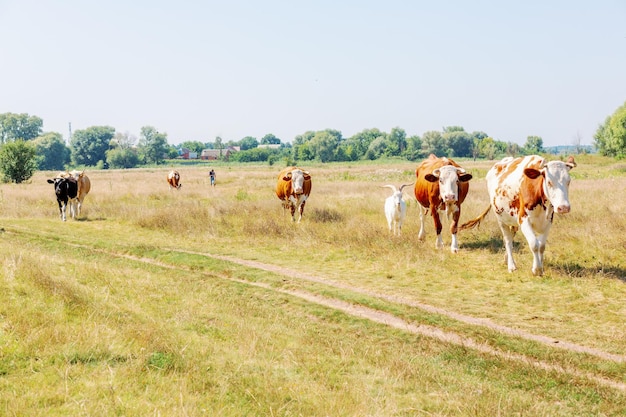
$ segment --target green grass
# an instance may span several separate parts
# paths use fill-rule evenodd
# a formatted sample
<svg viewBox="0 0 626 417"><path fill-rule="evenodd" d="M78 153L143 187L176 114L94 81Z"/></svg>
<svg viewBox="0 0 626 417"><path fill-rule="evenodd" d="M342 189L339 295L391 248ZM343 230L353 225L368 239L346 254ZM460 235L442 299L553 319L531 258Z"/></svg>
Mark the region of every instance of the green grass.
<svg viewBox="0 0 626 417"><path fill-rule="evenodd" d="M88 172L93 185L80 220L60 222L52 189L45 183L46 173L37 173L30 184L0 185L0 415L385 415L620 415L626 412L625 372L626 363L539 343L418 307L420 303L454 313L622 356L626 331L624 242L626 197L609 198L600 186L609 179L614 187L626 189L626 176L616 176L613 162L582 157L571 187L572 214L557 217L548 242L545 277L530 274L531 257L522 236L516 236L517 273L507 273L495 219L487 219L479 230L460 234L461 253L434 250L435 237L429 221L425 243L415 240L419 226L416 204L410 201L402 238L388 237L382 206L388 192L378 186L411 182L415 164L404 162L313 165L313 190L301 224L292 224L273 194L276 167L251 165L220 167L218 187L210 188L205 168L181 167L183 189L169 192L165 179L166 169ZM478 349L396 328L301 298L301 293L379 310L417 326L431 326L476 342ZM487 203L484 175L488 162L463 162L475 175L461 219L477 215Z"/></svg>

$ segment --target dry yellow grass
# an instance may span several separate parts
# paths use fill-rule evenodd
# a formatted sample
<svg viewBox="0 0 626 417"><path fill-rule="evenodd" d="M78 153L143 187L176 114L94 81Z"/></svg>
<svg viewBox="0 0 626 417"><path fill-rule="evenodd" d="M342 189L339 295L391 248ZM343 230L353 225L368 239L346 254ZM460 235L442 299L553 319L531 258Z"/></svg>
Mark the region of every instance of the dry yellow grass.
<svg viewBox="0 0 626 417"><path fill-rule="evenodd" d="M408 196L408 215L401 238L389 236L383 212L383 203L389 192L379 186L413 181L415 163L312 165L313 190L301 224L292 224L273 192L277 166L218 166L216 187L210 187L207 167L180 167L182 189L169 191L165 178L169 168L87 172L93 182L80 219L61 222L51 186L44 180L55 173L37 173L29 184L0 184L0 219L2 252L3 355L14 363L1 362L1 371L16 383L47 387L41 396L14 397L18 405L5 410L33 409L33 402L49 403L47 410L76 411L69 400L84 397L87 414L151 414L139 409L201 416L203 409L236 416L239 405L253 415L409 415L421 412L439 415L566 415L581 407L589 414L616 414L626 406L624 396L573 373L550 372L467 349L342 317L277 290L308 291L383 308L409 320L425 321L519 354L623 382L623 364L530 345L482 326L467 325L450 317L430 314L410 305L420 303L470 317L488 319L491 323L623 356L626 288L624 263L626 195L605 193L607 181L613 189L626 189L626 178L615 165L582 160L572 174L572 213L557 218L548 240L545 277L537 278L530 273L531 258L522 235L516 238L517 273L506 272L499 231L492 216L478 230L460 234L460 254L436 250L432 223L428 221L426 242L416 241L419 224L416 202ZM474 175L461 220L476 216L488 204L484 177L490 162L463 162ZM276 277L263 271L213 259L211 255L258 261L285 270ZM321 283L306 282L288 271L300 271L321 279ZM274 292L244 285L246 281L267 284ZM28 366L41 369L36 378L26 379ZM88 381L92 378L108 394L100 394ZM174 391L179 399L157 400ZM65 387L53 388L60 380L53 374L62 375ZM444 242L449 245L449 233L444 231ZM405 302L390 302L392 296Z"/></svg>

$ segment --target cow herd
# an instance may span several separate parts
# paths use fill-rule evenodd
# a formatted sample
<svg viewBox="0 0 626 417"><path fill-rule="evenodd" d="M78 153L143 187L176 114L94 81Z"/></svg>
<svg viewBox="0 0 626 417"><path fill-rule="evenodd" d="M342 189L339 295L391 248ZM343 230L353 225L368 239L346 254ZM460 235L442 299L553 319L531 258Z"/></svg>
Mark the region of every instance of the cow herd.
<svg viewBox="0 0 626 417"><path fill-rule="evenodd" d="M517 269L512 255L513 237L520 228L533 255L532 274L543 275L543 256L554 213L567 214L570 210L568 191L571 179L569 172L576 164L572 156L566 161L548 161L537 155L516 158L508 157L496 163L488 172L486 178L490 204L480 216L459 226L462 204L467 196L472 175L453 160L445 157L439 158L431 154L415 171L416 179L414 183L404 184L398 189L393 185L384 185L394 193L386 199L384 209L390 233L400 235L402 224L406 214L406 204L401 196L403 188L414 184L414 195L419 204L420 224L418 239L423 240L425 236L424 220L429 211L434 223L436 234L435 248L443 249L441 214L445 214L449 220L452 239L450 249L454 254L459 250L457 235L459 230L469 229L478 225L490 211L494 212L503 235L506 262L510 273ZM291 165L279 172L275 192L282 203L284 210L290 209L292 221L300 223L312 186L311 173ZM54 185L61 218L65 222L68 204L73 218L80 214L82 203L90 188L89 178L82 171L60 172L56 177L46 181ZM168 173L167 179L170 189L179 190L182 186L179 173L174 170Z"/></svg>

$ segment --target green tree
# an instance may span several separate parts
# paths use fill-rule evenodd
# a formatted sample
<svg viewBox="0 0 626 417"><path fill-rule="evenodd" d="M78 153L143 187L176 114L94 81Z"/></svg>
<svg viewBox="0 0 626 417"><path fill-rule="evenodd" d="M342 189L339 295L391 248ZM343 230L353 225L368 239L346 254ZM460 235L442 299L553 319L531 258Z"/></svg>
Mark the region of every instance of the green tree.
<svg viewBox="0 0 626 417"><path fill-rule="evenodd" d="M264 136L263 137L260 142L262 144L281 144L281 140L274 135L274 134L269 133Z"/></svg>
<svg viewBox="0 0 626 417"><path fill-rule="evenodd" d="M365 155L371 143L376 139L382 136L386 135L378 129L374 128L372 129L366 129L354 135L346 140L346 145L354 147L354 152L358 155L358 159L365 157Z"/></svg>
<svg viewBox="0 0 626 417"><path fill-rule="evenodd" d="M604 124L600 125L594 136L594 140L600 154L607 156L612 156L621 159L626 157L626 103L621 106L610 116L605 120Z"/></svg>
<svg viewBox="0 0 626 417"><path fill-rule="evenodd" d="M167 134L159 132L152 126L143 126L141 130L139 142L139 150L145 163L154 163L156 166L164 160L164 156L169 153L169 147L167 143Z"/></svg>
<svg viewBox="0 0 626 417"><path fill-rule="evenodd" d="M541 137L537 136L528 136L526 142L524 146L524 151L527 155L538 154L543 152L543 141Z"/></svg>
<svg viewBox="0 0 626 417"><path fill-rule="evenodd" d="M407 149L407 145L406 132L402 129L398 127L394 127L391 131L387 136L387 142L386 140L387 148L384 153L388 156L399 156L403 154Z"/></svg>
<svg viewBox="0 0 626 417"><path fill-rule="evenodd" d="M37 166L39 170L64 170L66 165L71 161L71 151L66 145L61 134L56 132L48 132L37 138L32 141L33 145L35 145L36 153Z"/></svg>
<svg viewBox="0 0 626 417"><path fill-rule="evenodd" d="M39 137L42 132L43 120L36 116L31 116L25 113L19 114L9 113L0 114L0 144L13 140L23 139L24 140L30 140Z"/></svg>
<svg viewBox="0 0 626 417"><path fill-rule="evenodd" d="M497 152L497 148L494 139L490 137L486 137L481 140L479 146L479 155L489 160L494 160Z"/></svg>
<svg viewBox="0 0 626 417"><path fill-rule="evenodd" d="M128 148L117 147L106 152L107 163L108 161L110 168L125 168L123 169L133 168L137 166L139 162L139 158L135 149Z"/></svg>
<svg viewBox="0 0 626 417"><path fill-rule="evenodd" d="M447 155L447 149L445 141L443 138L441 133L437 131L426 131L422 136L422 147L425 155L434 154L439 157Z"/></svg>
<svg viewBox="0 0 626 417"><path fill-rule="evenodd" d="M522 150L518 143L507 142L504 147L506 155L516 157L523 152L522 151ZM496 146L501 143L503 142L496 142Z"/></svg>
<svg viewBox="0 0 626 417"><path fill-rule="evenodd" d="M420 137L416 135L414 135L407 138L407 149L405 155L408 160L412 161L416 161L424 157L424 154L422 148L422 141Z"/></svg>
<svg viewBox="0 0 626 417"><path fill-rule="evenodd" d="M379 158L384 155L387 148L387 140L386 136L382 135L372 141L369 146L364 157L370 160L374 160Z"/></svg>
<svg viewBox="0 0 626 417"><path fill-rule="evenodd" d="M240 150L243 151L251 149L256 148L258 147L259 143L256 138L250 136L246 136L239 142Z"/></svg>
<svg viewBox="0 0 626 417"><path fill-rule="evenodd" d="M115 128L108 126L94 126L83 130L78 130L74 133L71 141L72 157L72 163L77 166L96 166L99 162L101 164L106 161L106 153L115 134Z"/></svg>
<svg viewBox="0 0 626 417"><path fill-rule="evenodd" d="M19 139L3 144L0 148L0 169L3 175L3 182L10 182L21 183L31 178L37 167L35 144Z"/></svg>
<svg viewBox="0 0 626 417"><path fill-rule="evenodd" d="M454 127L450 128L445 128L442 137L448 150L447 151L448 156L453 157L470 157L472 154L473 140L471 136L460 127Z"/></svg>
<svg viewBox="0 0 626 417"><path fill-rule="evenodd" d="M336 161L336 152L342 140L341 132L327 128L326 130L317 132L311 140L309 146L316 158L322 162Z"/></svg>
<svg viewBox="0 0 626 417"><path fill-rule="evenodd" d="M180 144L180 148L185 148L190 150L190 152L194 152L198 154L199 155L201 154L202 150L206 149L206 145L199 141L185 141Z"/></svg>
<svg viewBox="0 0 626 417"><path fill-rule="evenodd" d="M303 134L298 135L294 138L293 145L293 159L298 160L311 160L315 158L315 154L314 150L310 147L310 143L312 139L317 133L312 131L308 131Z"/></svg>

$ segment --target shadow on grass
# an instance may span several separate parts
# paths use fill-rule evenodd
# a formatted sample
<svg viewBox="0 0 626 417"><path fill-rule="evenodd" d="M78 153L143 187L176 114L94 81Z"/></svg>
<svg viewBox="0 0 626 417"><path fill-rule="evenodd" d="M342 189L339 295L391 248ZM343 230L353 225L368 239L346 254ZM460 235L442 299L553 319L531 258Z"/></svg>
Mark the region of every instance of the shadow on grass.
<svg viewBox="0 0 626 417"><path fill-rule="evenodd" d="M600 275L607 278L616 279L626 283L626 268L616 265L607 265L585 266L575 261L551 262L549 259L544 266L558 271L564 275L572 277L586 277L596 275ZM470 250L479 250L481 249L488 250L492 253L504 253L504 244L502 239L496 236L488 238L462 242L463 247ZM519 252L520 248L527 244L525 240L515 240L513 243L513 249L514 253Z"/></svg>
<svg viewBox="0 0 626 417"><path fill-rule="evenodd" d="M626 269L622 267L614 265L599 265L591 267L581 265L576 262L558 262L554 263L550 262L550 268L551 268L571 277L582 277L594 275L600 275L607 278L616 279L626 283Z"/></svg>
<svg viewBox="0 0 626 417"><path fill-rule="evenodd" d="M492 253L498 253L504 250L504 243L502 238L494 236L493 237L471 241L464 240L462 243L463 247L467 249L484 249L488 250ZM513 245L513 249L514 253L519 251L520 246L521 242L514 240Z"/></svg>

